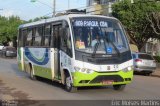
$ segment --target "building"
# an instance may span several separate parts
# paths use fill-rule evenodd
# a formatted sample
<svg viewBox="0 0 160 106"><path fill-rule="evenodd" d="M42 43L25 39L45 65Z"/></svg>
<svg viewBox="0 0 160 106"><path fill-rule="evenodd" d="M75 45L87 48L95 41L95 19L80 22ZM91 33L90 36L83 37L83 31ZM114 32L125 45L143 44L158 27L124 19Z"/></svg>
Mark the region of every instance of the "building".
<svg viewBox="0 0 160 106"><path fill-rule="evenodd" d="M160 56L160 41L159 40L150 38L142 49L141 52L145 52L153 55L154 56Z"/></svg>
<svg viewBox="0 0 160 106"><path fill-rule="evenodd" d="M87 6L86 13L89 14L104 15L111 16L112 9L111 8L112 4L116 2L120 1L122 0L87 0Z"/></svg>

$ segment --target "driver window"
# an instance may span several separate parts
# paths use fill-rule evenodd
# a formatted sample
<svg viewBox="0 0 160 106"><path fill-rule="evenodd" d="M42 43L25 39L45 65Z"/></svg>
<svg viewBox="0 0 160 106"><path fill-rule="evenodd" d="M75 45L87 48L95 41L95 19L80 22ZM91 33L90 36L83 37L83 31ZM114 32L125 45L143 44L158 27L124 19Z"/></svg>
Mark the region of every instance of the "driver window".
<svg viewBox="0 0 160 106"><path fill-rule="evenodd" d="M69 55L72 56L72 47L71 40L71 36L70 32L69 27L67 27L63 29L63 34L61 38L61 49Z"/></svg>
<svg viewBox="0 0 160 106"><path fill-rule="evenodd" d="M68 27L66 30L67 42L67 46L71 51L72 46L71 45L71 37L70 32Z"/></svg>

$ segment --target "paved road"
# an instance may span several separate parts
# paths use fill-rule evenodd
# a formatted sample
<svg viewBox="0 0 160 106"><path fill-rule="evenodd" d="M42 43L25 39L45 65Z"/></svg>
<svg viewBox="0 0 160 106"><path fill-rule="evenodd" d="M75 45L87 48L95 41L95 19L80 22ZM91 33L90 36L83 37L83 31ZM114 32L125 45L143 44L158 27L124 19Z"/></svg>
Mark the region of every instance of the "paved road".
<svg viewBox="0 0 160 106"><path fill-rule="evenodd" d="M83 88L79 89L77 93L69 93L65 91L64 90L60 84L54 83L53 82L42 79L35 81L30 80L28 75L25 73L18 71L16 61L15 59L4 59L0 58L0 99L16 99L27 100L25 99L32 100L102 100L121 99L125 99L129 100L134 99L159 99L160 101L160 78L155 77L141 76L135 75L132 83L128 85L124 91L115 91L111 86L109 87L87 88Z"/></svg>

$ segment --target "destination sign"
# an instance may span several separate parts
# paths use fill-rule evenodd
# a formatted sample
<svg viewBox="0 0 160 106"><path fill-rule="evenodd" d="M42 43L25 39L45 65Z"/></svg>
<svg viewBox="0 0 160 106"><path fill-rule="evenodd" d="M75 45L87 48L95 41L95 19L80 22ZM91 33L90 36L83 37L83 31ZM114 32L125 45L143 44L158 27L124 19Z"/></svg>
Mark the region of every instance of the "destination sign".
<svg viewBox="0 0 160 106"><path fill-rule="evenodd" d="M85 27L108 27L108 23L105 21L95 21L81 20L77 20L74 22L74 26Z"/></svg>

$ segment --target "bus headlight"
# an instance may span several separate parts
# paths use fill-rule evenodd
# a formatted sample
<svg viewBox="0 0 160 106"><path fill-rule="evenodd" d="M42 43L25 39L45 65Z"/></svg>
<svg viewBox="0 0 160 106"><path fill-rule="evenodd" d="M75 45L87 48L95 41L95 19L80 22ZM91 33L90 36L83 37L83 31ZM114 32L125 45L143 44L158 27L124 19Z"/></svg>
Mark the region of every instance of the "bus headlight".
<svg viewBox="0 0 160 106"><path fill-rule="evenodd" d="M124 69L122 70L125 72L131 71L133 68L134 67L130 66Z"/></svg>
<svg viewBox="0 0 160 106"><path fill-rule="evenodd" d="M81 68L79 67L74 67L75 72L76 71L80 71Z"/></svg>
<svg viewBox="0 0 160 106"><path fill-rule="evenodd" d="M75 71L83 73L90 74L94 72L94 70L85 68L75 67L74 66Z"/></svg>
<svg viewBox="0 0 160 106"><path fill-rule="evenodd" d="M85 72L87 69L86 68L82 68L81 71L81 72Z"/></svg>
<svg viewBox="0 0 160 106"><path fill-rule="evenodd" d="M93 73L95 71L91 69L87 69L86 73L87 72L89 74Z"/></svg>
<svg viewBox="0 0 160 106"><path fill-rule="evenodd" d="M127 68L129 72L130 71L132 70L132 67L129 67Z"/></svg>

